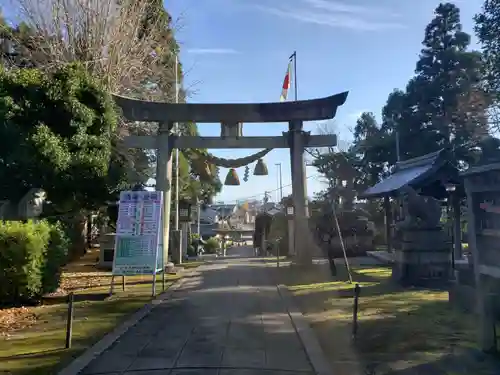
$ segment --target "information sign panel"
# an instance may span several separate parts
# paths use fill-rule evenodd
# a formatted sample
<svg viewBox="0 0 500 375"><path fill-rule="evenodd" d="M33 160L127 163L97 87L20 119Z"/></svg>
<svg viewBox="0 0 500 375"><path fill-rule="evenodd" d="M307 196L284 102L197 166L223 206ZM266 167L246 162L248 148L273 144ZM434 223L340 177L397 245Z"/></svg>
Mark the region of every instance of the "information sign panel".
<svg viewBox="0 0 500 375"><path fill-rule="evenodd" d="M118 214L114 261L113 266L113 275L154 274L163 268L163 251L159 249L161 233L161 217L163 200L163 196L162 192L156 191L151 192L147 191L123 191L120 195Z"/></svg>

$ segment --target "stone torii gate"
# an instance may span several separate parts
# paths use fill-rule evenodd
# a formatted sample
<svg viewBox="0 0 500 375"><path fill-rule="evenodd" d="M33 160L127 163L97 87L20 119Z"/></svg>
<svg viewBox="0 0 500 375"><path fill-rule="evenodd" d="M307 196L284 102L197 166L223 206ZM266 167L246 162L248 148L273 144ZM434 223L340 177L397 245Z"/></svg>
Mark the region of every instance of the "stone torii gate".
<svg viewBox="0 0 500 375"><path fill-rule="evenodd" d="M290 154L292 182L293 187L292 194L294 209L294 241L299 263L311 263L312 256L308 250L312 247L310 243L311 238L309 234L307 201L305 180L304 147L327 147L336 145L337 140L335 135L313 135L303 130L303 122L331 119L335 117L338 107L344 104L347 98L348 92L318 99L289 102L236 104L183 104L142 101L114 95L115 103L122 109L124 117L130 121L159 122L158 134L153 136L127 136L124 143L130 148L157 149L156 189L164 192L163 218L170 218L171 160L171 155L174 148L184 149L189 148L237 148L241 149L262 148L290 148ZM174 124L187 122L202 123L220 123L222 128L221 137L189 136L176 136L171 133ZM280 136L258 136L248 137L242 136L242 123L276 123L278 122L289 122L289 131ZM164 259L168 260L169 228L169 220L163 220L163 243Z"/></svg>

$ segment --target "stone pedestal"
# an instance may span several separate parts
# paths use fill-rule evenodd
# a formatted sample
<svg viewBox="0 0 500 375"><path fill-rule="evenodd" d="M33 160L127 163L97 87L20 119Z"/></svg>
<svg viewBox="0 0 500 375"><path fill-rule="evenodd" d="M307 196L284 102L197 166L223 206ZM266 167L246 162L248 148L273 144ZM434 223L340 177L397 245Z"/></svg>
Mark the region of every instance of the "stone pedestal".
<svg viewBox="0 0 500 375"><path fill-rule="evenodd" d="M114 255L115 247L116 233L105 233L99 237L99 245L100 249L99 260L99 267L105 269L111 270L113 266Z"/></svg>
<svg viewBox="0 0 500 375"><path fill-rule="evenodd" d="M169 253L171 257L171 261L175 264L179 264L182 263L182 252L181 245L182 237L181 239L182 234L182 230L173 230L171 233L170 248Z"/></svg>
<svg viewBox="0 0 500 375"><path fill-rule="evenodd" d="M473 264L469 259L460 259L455 261L455 265L453 281L450 286L449 293L449 300L452 305L465 312L470 313L479 313L476 301L476 285Z"/></svg>
<svg viewBox="0 0 500 375"><path fill-rule="evenodd" d="M402 238L401 247L395 251L395 259L392 271L392 278L397 282L406 286L410 285L417 286L442 286L446 284L450 278L451 268L451 244L448 236L441 227L429 229L411 229L405 230L402 234Z"/></svg>

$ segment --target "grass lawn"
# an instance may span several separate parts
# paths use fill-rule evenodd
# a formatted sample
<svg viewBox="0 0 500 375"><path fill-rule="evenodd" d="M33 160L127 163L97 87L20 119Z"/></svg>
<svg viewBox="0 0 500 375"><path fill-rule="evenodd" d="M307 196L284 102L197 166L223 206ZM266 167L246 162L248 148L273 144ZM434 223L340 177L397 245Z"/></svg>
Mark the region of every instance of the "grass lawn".
<svg viewBox="0 0 500 375"><path fill-rule="evenodd" d="M404 289L390 282L391 269L381 266L352 266L353 279L361 285L361 295L359 301L359 324L357 339L352 339L353 284L348 283L345 269L342 262L338 267L339 275L334 282L328 273L327 266L306 272L301 272L282 269L281 274L282 279L294 295L300 308L313 327L322 347L337 375L361 375L370 374L412 375L416 374L443 375L473 374L478 375L500 373L500 368L492 369L491 361L478 361L471 357L473 351L467 349L476 347L476 321L474 316L465 314L449 307L447 291L415 289Z"/></svg>
<svg viewBox="0 0 500 375"><path fill-rule="evenodd" d="M68 350L64 349L67 310L66 297L57 295L46 300L44 306L14 309L9 312L0 310L0 374L19 375L45 375L54 374L124 320L151 300L152 290L152 276L136 276L126 277L126 290L122 291L121 277L116 277L115 294L109 298L110 272L99 271L94 267L97 254L94 249L79 261L69 265L63 274L62 287L65 291L72 291L75 295L75 301L72 348ZM166 289L180 276L173 274L166 276ZM156 294L162 293L162 276L157 275ZM201 262L187 262L182 266L190 268L199 266Z"/></svg>

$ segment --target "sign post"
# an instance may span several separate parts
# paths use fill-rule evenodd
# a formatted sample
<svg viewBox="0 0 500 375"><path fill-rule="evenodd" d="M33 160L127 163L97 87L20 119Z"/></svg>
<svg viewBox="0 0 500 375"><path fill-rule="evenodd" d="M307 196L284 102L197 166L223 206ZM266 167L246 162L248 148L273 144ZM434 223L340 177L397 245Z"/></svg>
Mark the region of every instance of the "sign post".
<svg viewBox="0 0 500 375"><path fill-rule="evenodd" d="M110 295L114 290L114 276L147 275L152 275L152 295L156 296L156 276L159 271L164 272L163 246L162 235L162 215L163 193L159 191L121 191L116 229L115 256L114 255Z"/></svg>

